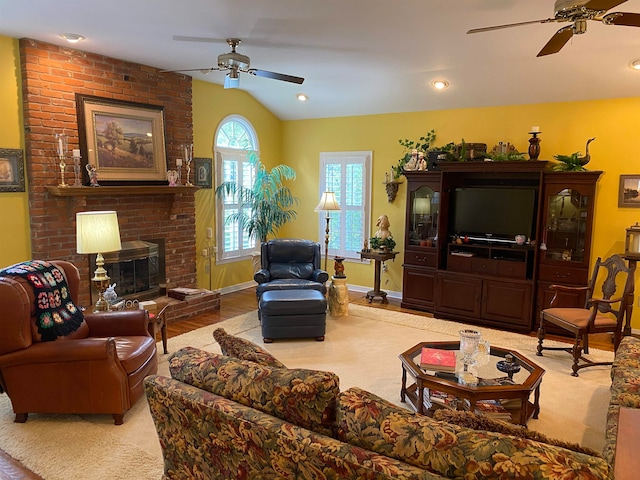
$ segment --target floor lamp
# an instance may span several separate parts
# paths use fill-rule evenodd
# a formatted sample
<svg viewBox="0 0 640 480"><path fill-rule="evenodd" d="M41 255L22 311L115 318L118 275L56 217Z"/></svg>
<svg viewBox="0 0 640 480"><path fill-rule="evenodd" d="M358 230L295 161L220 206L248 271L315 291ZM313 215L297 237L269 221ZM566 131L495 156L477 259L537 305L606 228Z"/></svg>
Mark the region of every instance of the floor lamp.
<svg viewBox="0 0 640 480"><path fill-rule="evenodd" d="M334 192L324 191L319 203L315 208L314 211L317 212L325 211L326 226L325 235L325 251L324 270L327 271L328 250L329 240L330 236L329 235L330 211L339 211L340 207L336 199Z"/></svg>

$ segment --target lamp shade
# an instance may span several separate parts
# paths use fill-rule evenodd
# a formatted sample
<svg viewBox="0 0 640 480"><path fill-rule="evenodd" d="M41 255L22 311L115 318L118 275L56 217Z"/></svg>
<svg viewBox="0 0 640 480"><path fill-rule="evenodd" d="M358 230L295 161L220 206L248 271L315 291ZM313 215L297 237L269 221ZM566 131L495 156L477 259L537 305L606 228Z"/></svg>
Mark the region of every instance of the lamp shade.
<svg viewBox="0 0 640 480"><path fill-rule="evenodd" d="M429 196L425 197L415 197L413 205L413 213L421 215L427 215L431 213L431 200Z"/></svg>
<svg viewBox="0 0 640 480"><path fill-rule="evenodd" d="M76 231L77 253L82 254L95 254L116 251L122 249L121 245L117 214L115 211L95 211L91 212L78 212L76 215Z"/></svg>
<svg viewBox="0 0 640 480"><path fill-rule="evenodd" d="M334 192L330 192L324 191L320 201L313 211L317 211L315 212L325 211L340 210L340 207L336 199Z"/></svg>

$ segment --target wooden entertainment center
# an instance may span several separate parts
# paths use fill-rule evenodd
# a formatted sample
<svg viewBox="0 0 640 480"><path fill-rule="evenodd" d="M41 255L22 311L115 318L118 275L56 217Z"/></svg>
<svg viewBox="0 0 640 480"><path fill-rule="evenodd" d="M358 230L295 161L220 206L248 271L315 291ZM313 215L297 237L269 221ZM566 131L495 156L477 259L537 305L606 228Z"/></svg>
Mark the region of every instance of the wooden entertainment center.
<svg viewBox="0 0 640 480"><path fill-rule="evenodd" d="M548 306L552 296L551 284L584 285L588 282L591 239L596 184L602 171L560 172L552 171L546 161L519 161L497 162L468 161L464 162L440 162L439 171L404 172L408 182L402 306L432 312L439 318L448 318L497 328L526 332L536 329L540 310ZM500 212L482 210L483 203L469 204L464 215L456 205L458 192L471 190L487 197L491 191L499 194L498 198L513 198L523 206L500 207ZM523 228L526 239L495 237L491 231L468 234L456 230L456 226L464 226L463 215L469 224L484 223L475 221L484 218L487 224L497 223L513 229ZM584 298L566 297L561 300L577 306L584 304ZM500 216L494 223L486 216Z"/></svg>

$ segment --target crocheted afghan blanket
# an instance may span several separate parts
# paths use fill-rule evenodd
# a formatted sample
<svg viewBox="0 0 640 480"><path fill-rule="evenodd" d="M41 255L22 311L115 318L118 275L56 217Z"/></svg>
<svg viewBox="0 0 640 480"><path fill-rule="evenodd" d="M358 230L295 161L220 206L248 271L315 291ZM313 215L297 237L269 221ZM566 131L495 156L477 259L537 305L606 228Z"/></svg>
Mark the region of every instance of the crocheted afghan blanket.
<svg viewBox="0 0 640 480"><path fill-rule="evenodd" d="M40 260L34 260L13 265L0 271L0 276L11 277L21 277L28 281L33 288L35 301L36 322L42 341L52 341L61 336L65 336L77 330L84 320L83 312L72 302L67 283L62 272L56 266L49 262Z"/></svg>

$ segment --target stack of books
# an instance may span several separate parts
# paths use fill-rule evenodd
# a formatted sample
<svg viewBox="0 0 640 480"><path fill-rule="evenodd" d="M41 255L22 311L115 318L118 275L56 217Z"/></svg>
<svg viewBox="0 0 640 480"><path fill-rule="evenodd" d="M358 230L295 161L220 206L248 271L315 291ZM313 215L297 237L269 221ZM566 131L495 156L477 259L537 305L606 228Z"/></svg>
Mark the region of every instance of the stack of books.
<svg viewBox="0 0 640 480"><path fill-rule="evenodd" d="M477 414L484 415L490 418L498 420L510 421L512 418L511 413L503 407L499 400L482 400L477 402L476 403L476 407L474 413Z"/></svg>
<svg viewBox="0 0 640 480"><path fill-rule="evenodd" d="M455 372L456 362L456 355L454 350L439 349L423 347L421 352L420 363L420 367L425 370L440 372L447 372L451 373Z"/></svg>
<svg viewBox="0 0 640 480"><path fill-rule="evenodd" d="M174 288L167 291L167 296L180 300L187 300L204 294L209 291L205 289L193 288Z"/></svg>

